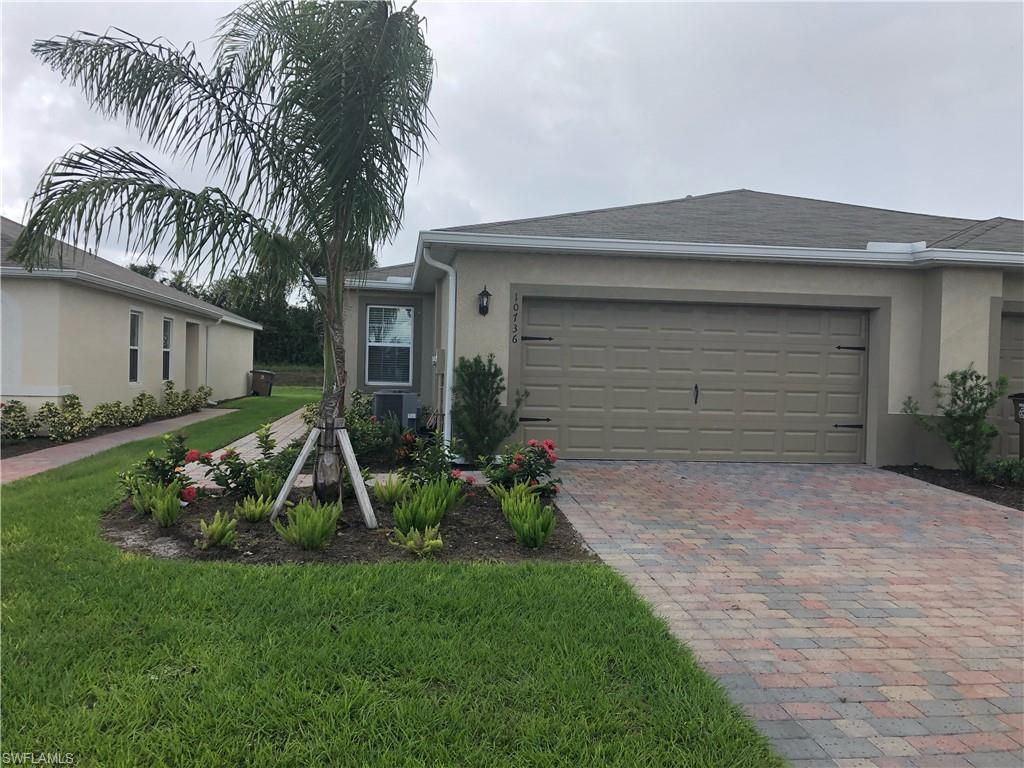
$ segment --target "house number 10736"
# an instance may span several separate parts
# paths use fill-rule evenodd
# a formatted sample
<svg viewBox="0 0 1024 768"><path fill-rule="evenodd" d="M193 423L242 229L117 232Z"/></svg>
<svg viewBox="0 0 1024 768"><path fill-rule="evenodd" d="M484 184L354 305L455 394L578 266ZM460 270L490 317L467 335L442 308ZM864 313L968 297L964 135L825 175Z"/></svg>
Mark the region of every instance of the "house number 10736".
<svg viewBox="0 0 1024 768"><path fill-rule="evenodd" d="M512 307L511 342L514 344L518 343L519 339L518 319L520 310L520 305L517 290L514 294Z"/></svg>

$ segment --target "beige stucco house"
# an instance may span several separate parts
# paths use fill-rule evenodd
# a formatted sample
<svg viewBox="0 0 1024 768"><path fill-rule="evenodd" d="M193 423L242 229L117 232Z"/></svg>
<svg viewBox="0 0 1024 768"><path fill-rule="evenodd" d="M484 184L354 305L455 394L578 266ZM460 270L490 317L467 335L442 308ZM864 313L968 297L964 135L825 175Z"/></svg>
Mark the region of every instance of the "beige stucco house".
<svg viewBox="0 0 1024 768"><path fill-rule="evenodd" d="M63 264L29 272L4 257L0 264L0 308L2 315L0 398L21 400L33 408L48 400L58 403L65 394L78 394L86 408L116 399L126 403L143 391L159 397L164 381L173 380L179 390L208 384L216 401L249 394L249 373L253 366L253 334L262 326L82 250L65 246L62 251ZM4 217L0 237L4 255L22 229L20 225Z"/></svg>
<svg viewBox="0 0 1024 768"><path fill-rule="evenodd" d="M521 414L521 438L553 438L566 458L658 459L803 462L949 463L943 447L900 412L908 394L932 407L931 385L948 371L971 364L992 376L1008 375L1012 392L1024 391L1024 221L1001 218L975 220L908 213L736 189L671 201L421 232L413 263L373 271L353 283L347 306L349 381L365 392L383 389L416 392L422 404L449 412L453 361L494 352L511 386L530 392ZM998 414L1001 452L1016 451L1016 432L1007 401ZM488 312L482 315L479 293L490 293Z"/></svg>

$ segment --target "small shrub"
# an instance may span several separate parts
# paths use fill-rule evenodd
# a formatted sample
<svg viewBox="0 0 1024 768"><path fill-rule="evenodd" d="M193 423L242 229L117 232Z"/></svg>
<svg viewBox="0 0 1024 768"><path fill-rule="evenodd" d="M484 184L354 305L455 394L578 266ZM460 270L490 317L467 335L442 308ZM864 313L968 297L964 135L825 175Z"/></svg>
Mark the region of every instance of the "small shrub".
<svg viewBox="0 0 1024 768"><path fill-rule="evenodd" d="M259 447L261 456L264 460L268 459L273 455L277 442L272 433L270 422L260 426L254 433Z"/></svg>
<svg viewBox="0 0 1024 768"><path fill-rule="evenodd" d="M382 503L393 506L407 497L410 493L412 489L411 483L397 474L389 474L384 480L377 480L373 487L374 496Z"/></svg>
<svg viewBox="0 0 1024 768"><path fill-rule="evenodd" d="M244 498L241 502L237 503L234 510L236 516L250 522L259 522L269 517L273 506L274 497L258 496L249 496Z"/></svg>
<svg viewBox="0 0 1024 768"><path fill-rule="evenodd" d="M506 519L514 531L517 542L522 546L538 548L547 542L554 527L555 518L552 505L542 506L539 496L534 493L513 491L508 494L502 506Z"/></svg>
<svg viewBox="0 0 1024 768"><path fill-rule="evenodd" d="M227 515L217 511L209 524L204 520L200 521L201 538L195 541L196 546L204 550L210 547L228 547L234 544L236 537L237 520L231 518Z"/></svg>
<svg viewBox="0 0 1024 768"><path fill-rule="evenodd" d="M120 401L115 401L97 404L90 413L90 417L95 427L100 428L119 428L132 425L130 409L125 407Z"/></svg>
<svg viewBox="0 0 1024 768"><path fill-rule="evenodd" d="M202 384L191 397L190 410L194 412L198 411L207 406L213 392L212 388Z"/></svg>
<svg viewBox="0 0 1024 768"><path fill-rule="evenodd" d="M151 512L158 525L162 527L168 527L174 524L180 516L182 509L180 494L183 486L176 482L161 489L151 500Z"/></svg>
<svg viewBox="0 0 1024 768"><path fill-rule="evenodd" d="M467 456L492 456L502 442L518 428L518 417L519 411L528 393L520 391L516 393L513 404L506 408L499 402L506 389L503 371L494 361L494 354L489 354L486 361L478 355L472 359L460 358L454 372L452 421L454 431L465 446Z"/></svg>
<svg viewBox="0 0 1024 768"><path fill-rule="evenodd" d="M971 366L965 369L950 372L944 377L946 384L936 383L934 387L938 416L921 415L919 403L909 396L903 403L903 412L911 415L920 426L941 436L950 448L956 465L969 477L978 479L990 451L992 442L998 434L998 429L986 420L1008 389L1007 378L1001 377L994 383Z"/></svg>
<svg viewBox="0 0 1024 768"><path fill-rule="evenodd" d="M0 404L0 437L5 441L26 439L35 435L38 424L35 419L29 417L27 408L22 401L14 399Z"/></svg>
<svg viewBox="0 0 1024 768"><path fill-rule="evenodd" d="M447 478L441 478L432 482L414 489L411 494L395 505L393 510L396 528L404 534L414 529L423 530L438 525L446 513L464 501L461 483Z"/></svg>
<svg viewBox="0 0 1024 768"><path fill-rule="evenodd" d="M276 499L282 488L284 483L284 478L270 470L266 470L255 474L253 480L255 495L272 500Z"/></svg>
<svg viewBox="0 0 1024 768"><path fill-rule="evenodd" d="M61 443L79 439L92 433L94 428L91 420L84 410L79 397L72 394L64 395L62 403L59 407L51 402L44 403L40 408L37 415L38 422L45 426L50 440Z"/></svg>
<svg viewBox="0 0 1024 768"><path fill-rule="evenodd" d="M440 550L443 546L443 542L439 532L439 526L434 526L423 531L414 529L405 534L398 530L394 532L395 540L391 542L394 546L398 546L419 557L429 556Z"/></svg>
<svg viewBox="0 0 1024 768"><path fill-rule="evenodd" d="M985 463L979 472L979 480L986 483L1012 487L1024 487L1024 461L1018 458L1006 458Z"/></svg>
<svg viewBox="0 0 1024 768"><path fill-rule="evenodd" d="M555 445L550 439L540 442L531 439L526 445L516 444L507 447L496 459L489 463L485 463L485 457L481 457L482 470L491 485L499 485L505 488L510 488L517 484L524 484L537 488L542 495L549 495L557 493L561 480L551 476L557 461Z"/></svg>
<svg viewBox="0 0 1024 768"><path fill-rule="evenodd" d="M127 471L119 476L122 484L128 491L132 491L134 481L140 478L165 486L177 481L183 489L193 487L193 482L184 473L184 466L188 463L199 461L203 458L197 450L187 448L185 435L179 433L163 435L164 451L162 456L151 450L145 459L132 465Z"/></svg>
<svg viewBox="0 0 1024 768"><path fill-rule="evenodd" d="M315 506L307 500L303 500L287 512L287 527L275 520L273 524L280 536L287 542L303 549L312 550L323 549L333 535L340 512L340 506L336 504Z"/></svg>
<svg viewBox="0 0 1024 768"><path fill-rule="evenodd" d="M305 405L302 410L302 420L306 426L311 429L316 426L319 420L320 410L321 405L320 402L310 402Z"/></svg>
<svg viewBox="0 0 1024 768"><path fill-rule="evenodd" d="M163 495L163 486L157 483L152 482L143 478L135 478L132 483L132 488L130 499L133 507L137 513L144 515L152 513L153 500Z"/></svg>
<svg viewBox="0 0 1024 768"><path fill-rule="evenodd" d="M419 437L414 439L412 449L410 453L410 464L402 469L402 474L415 486L425 485L440 479L446 479L451 476L452 466L455 456L460 448L456 440L451 446L446 445L440 433L436 433L427 437Z"/></svg>
<svg viewBox="0 0 1024 768"><path fill-rule="evenodd" d="M509 488L496 484L488 484L487 491L493 498L499 502L503 513L507 517L507 508L523 503L530 497L536 497L539 493L539 486L531 486L525 483L518 483Z"/></svg>
<svg viewBox="0 0 1024 768"><path fill-rule="evenodd" d="M217 459L208 453L200 458L200 463L209 468L204 473L226 493L247 496L256 494L255 485L255 478L261 471L261 465L257 462L247 462L239 456L237 452L232 449L227 449Z"/></svg>
<svg viewBox="0 0 1024 768"><path fill-rule="evenodd" d="M160 406L155 397L148 393L143 392L138 394L132 401L131 405L128 410L130 424L137 425L158 418L161 414Z"/></svg>

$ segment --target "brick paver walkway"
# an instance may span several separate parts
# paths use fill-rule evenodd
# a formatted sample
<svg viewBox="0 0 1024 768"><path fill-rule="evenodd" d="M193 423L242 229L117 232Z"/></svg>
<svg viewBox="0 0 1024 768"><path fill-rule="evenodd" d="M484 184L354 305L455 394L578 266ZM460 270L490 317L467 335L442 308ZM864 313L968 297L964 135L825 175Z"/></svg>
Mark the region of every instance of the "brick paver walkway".
<svg viewBox="0 0 1024 768"><path fill-rule="evenodd" d="M1022 513L886 471L861 466L569 461L559 465L565 491L559 505L597 553L626 576L751 716L793 766L987 767L1024 765L1024 699Z"/></svg>
<svg viewBox="0 0 1024 768"><path fill-rule="evenodd" d="M271 423L272 434L277 443L275 452L285 448L296 438L304 438L309 431L302 420L303 409L299 409ZM259 457L260 452L255 433L251 433L219 450L212 452L217 459L228 449L234 450L244 460L251 461ZM206 477L206 467L198 463L186 465L186 474L201 487L215 488L216 484ZM311 480L306 476L300 476L299 486L310 484Z"/></svg>
<svg viewBox="0 0 1024 768"><path fill-rule="evenodd" d="M234 412L234 409L203 409L198 412L178 417L156 421L103 435L84 439L9 458L0 459L0 482L7 483L64 465L126 443L172 432L185 426L219 416Z"/></svg>

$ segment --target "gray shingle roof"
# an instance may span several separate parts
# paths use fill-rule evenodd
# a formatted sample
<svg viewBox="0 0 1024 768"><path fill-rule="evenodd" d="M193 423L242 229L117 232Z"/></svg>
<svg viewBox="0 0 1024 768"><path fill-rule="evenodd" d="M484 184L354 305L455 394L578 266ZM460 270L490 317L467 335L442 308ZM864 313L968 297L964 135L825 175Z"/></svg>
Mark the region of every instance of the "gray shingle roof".
<svg viewBox="0 0 1024 768"><path fill-rule="evenodd" d="M1024 221L999 217L985 220L927 215L740 189L666 201L516 220L452 227L440 231L536 236L595 238L673 242L863 249L870 242L924 242L933 247L1014 252L1024 251Z"/></svg>
<svg viewBox="0 0 1024 768"><path fill-rule="evenodd" d="M388 277L412 277L414 269L414 261L402 264L380 267L368 270L360 275L361 279L385 281Z"/></svg>
<svg viewBox="0 0 1024 768"><path fill-rule="evenodd" d="M61 252L64 269L75 270L109 280L116 281L129 287L149 292L177 303L192 306L204 314L211 314L250 325L255 322L228 311L133 271L127 268L78 248L64 244ZM7 252L23 228L21 224L5 217L0 217L0 266L18 268L22 266L7 258ZM49 268L56 269L61 266L55 253L50 258Z"/></svg>

